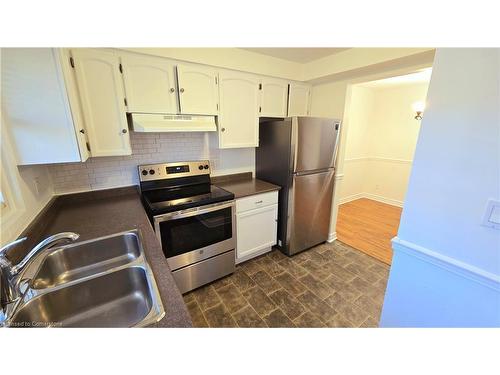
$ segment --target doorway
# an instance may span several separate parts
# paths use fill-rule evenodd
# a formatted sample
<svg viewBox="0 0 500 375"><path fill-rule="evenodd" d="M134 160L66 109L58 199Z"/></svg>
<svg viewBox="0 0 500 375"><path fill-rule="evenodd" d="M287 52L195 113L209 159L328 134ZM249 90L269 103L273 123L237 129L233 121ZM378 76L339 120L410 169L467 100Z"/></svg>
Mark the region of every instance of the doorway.
<svg viewBox="0 0 500 375"><path fill-rule="evenodd" d="M413 161L413 156L420 128L420 124L431 73L431 67L415 73L373 81L354 84L350 87L350 97L346 105L348 124L343 157L343 179L337 192L338 212L336 227L337 239L387 264L391 264L392 256L391 239L396 236Z"/></svg>

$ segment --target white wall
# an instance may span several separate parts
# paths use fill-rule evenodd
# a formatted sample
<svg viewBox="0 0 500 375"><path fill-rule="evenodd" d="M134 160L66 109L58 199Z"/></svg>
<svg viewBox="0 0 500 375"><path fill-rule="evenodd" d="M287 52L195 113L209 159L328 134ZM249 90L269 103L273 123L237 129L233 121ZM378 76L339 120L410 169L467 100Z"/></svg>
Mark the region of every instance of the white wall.
<svg viewBox="0 0 500 375"><path fill-rule="evenodd" d="M130 135L132 151L131 156L90 158L86 163L73 163L55 164L48 166L54 185L54 192L58 194L101 189L139 184L137 166L143 164L209 159L212 164L212 175L217 175L244 172L255 172L255 148L221 150L216 147L217 141L216 133L197 132L187 133L136 133L132 131Z"/></svg>
<svg viewBox="0 0 500 375"><path fill-rule="evenodd" d="M53 195L53 187L47 167L43 166L29 166L17 167L16 155L12 143L10 134L8 132L5 118L1 117L1 134L0 138L1 152L2 186L2 190L8 188L9 191L7 204L13 209L8 211L7 215L2 214L0 229L0 244L4 244L13 240L22 232L51 199Z"/></svg>
<svg viewBox="0 0 500 375"><path fill-rule="evenodd" d="M412 104L417 101L425 101L428 86L426 82L415 83L392 86L385 85L366 87L362 84L353 86L349 108L349 127L347 131L346 146L343 172L344 176L343 182L339 192L339 198L341 203L362 197L366 197L387 203L402 206L406 192L415 147L420 126L420 122L414 119Z"/></svg>
<svg viewBox="0 0 500 375"><path fill-rule="evenodd" d="M500 53L498 49L438 49L427 99L428 103L417 145L413 168L398 235L393 244L394 256L381 321L382 326L500 326L500 231L480 225L489 198L500 199Z"/></svg>

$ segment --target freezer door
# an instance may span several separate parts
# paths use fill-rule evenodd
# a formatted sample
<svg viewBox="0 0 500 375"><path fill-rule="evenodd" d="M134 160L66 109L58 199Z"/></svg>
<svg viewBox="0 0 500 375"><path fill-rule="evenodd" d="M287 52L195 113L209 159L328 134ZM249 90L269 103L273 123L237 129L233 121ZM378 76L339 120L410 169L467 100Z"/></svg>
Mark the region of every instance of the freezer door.
<svg viewBox="0 0 500 375"><path fill-rule="evenodd" d="M302 175L294 175L289 197L289 218L287 228L287 252L292 255L318 244L326 241L328 237L334 180L334 170L331 169L324 172Z"/></svg>
<svg viewBox="0 0 500 375"><path fill-rule="evenodd" d="M300 172L318 170L323 170L329 168L334 167L336 149L340 124L340 121L328 118L306 117L294 117L292 120L292 148L294 151L294 172Z"/></svg>

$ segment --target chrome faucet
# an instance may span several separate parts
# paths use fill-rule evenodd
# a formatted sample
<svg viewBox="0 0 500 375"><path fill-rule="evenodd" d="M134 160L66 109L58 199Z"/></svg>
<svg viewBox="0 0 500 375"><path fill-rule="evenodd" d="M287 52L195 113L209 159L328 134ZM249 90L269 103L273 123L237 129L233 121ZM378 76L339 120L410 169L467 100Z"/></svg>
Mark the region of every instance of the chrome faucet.
<svg viewBox="0 0 500 375"><path fill-rule="evenodd" d="M71 232L64 232L50 236L42 241L30 250L26 256L17 264L13 265L6 256L7 251L20 243L25 241L26 237L18 239L6 245L0 249L0 325L14 313L19 300L23 297L23 291L21 291L20 284L26 271L30 270L32 264L41 256L58 245L75 241L79 238L79 234Z"/></svg>

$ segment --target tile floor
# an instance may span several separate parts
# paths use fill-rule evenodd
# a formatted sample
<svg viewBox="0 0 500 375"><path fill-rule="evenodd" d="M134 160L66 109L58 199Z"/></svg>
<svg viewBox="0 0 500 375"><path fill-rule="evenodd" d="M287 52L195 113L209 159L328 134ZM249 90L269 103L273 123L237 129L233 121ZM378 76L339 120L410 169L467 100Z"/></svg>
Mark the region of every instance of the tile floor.
<svg viewBox="0 0 500 375"><path fill-rule="evenodd" d="M389 266L369 256L338 241L331 244L322 244L289 258L276 249L269 253L237 266L235 273L189 293L183 296L190 313L195 327L377 327L381 311L389 270Z"/></svg>

